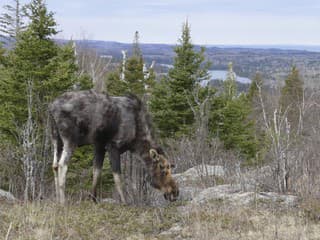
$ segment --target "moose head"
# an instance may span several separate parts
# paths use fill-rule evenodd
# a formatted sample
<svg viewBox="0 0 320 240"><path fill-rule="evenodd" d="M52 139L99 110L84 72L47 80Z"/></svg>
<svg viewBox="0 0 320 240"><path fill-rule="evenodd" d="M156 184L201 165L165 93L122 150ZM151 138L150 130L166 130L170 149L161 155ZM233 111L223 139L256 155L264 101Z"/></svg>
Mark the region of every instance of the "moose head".
<svg viewBox="0 0 320 240"><path fill-rule="evenodd" d="M176 201L178 197L179 193L179 189L177 184L173 178L172 175L172 168L174 168L174 164L172 164L167 160L163 154L158 153L158 151L154 149L150 149L149 153L152 160L151 184L153 187L163 192L164 194L164 198L167 200L172 201Z"/></svg>

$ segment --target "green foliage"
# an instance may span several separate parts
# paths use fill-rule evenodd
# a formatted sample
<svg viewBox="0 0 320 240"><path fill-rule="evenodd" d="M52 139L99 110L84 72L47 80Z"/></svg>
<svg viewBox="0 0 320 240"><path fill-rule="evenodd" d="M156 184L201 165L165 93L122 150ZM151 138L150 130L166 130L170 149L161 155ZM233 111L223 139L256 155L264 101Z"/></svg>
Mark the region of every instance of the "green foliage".
<svg viewBox="0 0 320 240"><path fill-rule="evenodd" d="M69 166L68 170L67 191L71 194L77 194L81 191L87 191L87 192L91 191L92 186L93 170L93 166L92 161L94 157L94 151L93 146L86 145L76 149L72 157L70 166ZM101 190L100 194L106 197L106 194L110 191L113 184L113 175L111 174L110 163L106 157L103 167L100 179L98 185L99 189L101 185Z"/></svg>
<svg viewBox="0 0 320 240"><path fill-rule="evenodd" d="M141 97L144 93L145 91L144 84L143 63L143 58L138 56L133 56L127 60L126 65L125 76L125 80L127 84L127 91L131 93L133 93Z"/></svg>
<svg viewBox="0 0 320 240"><path fill-rule="evenodd" d="M298 129L298 127L300 116L300 110L303 99L303 82L299 74L299 71L294 65L289 75L287 77L285 81L285 85L281 90L280 104L282 112L287 112L287 117L289 122L291 126L291 129L296 130Z"/></svg>
<svg viewBox="0 0 320 240"><path fill-rule="evenodd" d="M248 116L250 112L250 106L245 95L243 94L239 96L239 97L225 103L225 106L221 110L221 119L218 133L220 138L224 143L225 147L228 149L236 149L248 160L255 158L257 144L254 137L254 133L253 122L248 120Z"/></svg>
<svg viewBox="0 0 320 240"><path fill-rule="evenodd" d="M259 97L259 92L258 87L262 88L262 83L263 83L261 74L260 73L256 73L250 85L247 96L248 96L248 100L252 102L253 103L255 103L259 101L258 99Z"/></svg>
<svg viewBox="0 0 320 240"><path fill-rule="evenodd" d="M26 14L30 21L30 25L29 23L28 28L29 29L34 38L38 38L42 40L49 40L51 36L55 36L58 32L56 29L57 24L56 23L54 17L54 13L52 12L48 12L46 5L44 0L32 0L30 4L27 5L27 9Z"/></svg>
<svg viewBox="0 0 320 240"><path fill-rule="evenodd" d="M174 50L176 54L174 61L173 68L169 70L168 79L159 83L159 86L155 87L151 100L151 110L155 116L154 120L162 135L167 137L189 133L194 121L194 116L191 108L194 104L192 96L192 92L196 84L203 80L208 78L208 71L209 63L204 63L205 59L204 54L205 49L203 48L198 52L195 51L194 46L191 42L190 28L187 22L183 25L181 38L179 39L180 45L176 46ZM159 117L162 113L163 119ZM167 121L167 124L163 121Z"/></svg>
<svg viewBox="0 0 320 240"><path fill-rule="evenodd" d="M153 87L155 79L155 75L152 69L151 69L147 77L145 74L144 69L144 62L142 54L139 43L139 35L136 31L134 41L132 47L132 56L126 60L125 67L125 71L122 70L122 66L117 69L113 72L109 73L107 77L106 84L107 92L112 95L123 95L127 93L133 93L137 95L142 98L147 94L149 90ZM120 77L123 73L124 79L121 79Z"/></svg>
<svg viewBox="0 0 320 240"><path fill-rule="evenodd" d="M14 146L21 147L21 129L25 125L28 115L27 110L31 105L32 111L32 118L34 125L33 130L37 140L34 148L38 162L48 158L48 148L46 139L47 115L48 104L58 95L70 89L76 84L80 86L80 89L87 89L92 87L92 83L88 77L84 75L80 78L77 75L77 67L73 48L71 43L63 46L59 46L54 42L52 38L57 32L56 27L56 23L53 17L53 13L48 11L43 0L33 0L27 6L26 15L29 19L29 24L25 30L20 32L14 47L6 56L0 47L0 133L1 139L8 140ZM78 186L79 180L82 176L83 168L89 169L92 164L92 152L88 152L87 148L76 151L76 164L70 169L77 169L80 173L79 178L73 177L71 171L70 178L71 180L69 185ZM32 103L27 101L28 89L28 83L32 82ZM105 172L102 180L106 182L109 187L111 172ZM88 177L87 182L93 178ZM107 169L110 164L105 164Z"/></svg>
<svg viewBox="0 0 320 240"><path fill-rule="evenodd" d="M251 111L248 117L250 121L252 121L254 126L254 130L255 138L257 142L257 157L256 161L259 162L263 161L265 155L267 151L267 148L269 148L269 141L267 140L267 136L266 131L264 126L265 126L263 114L263 110L261 104L261 99L263 94L264 96L264 92L262 89L263 85L263 81L262 77L260 73L256 73L253 79L248 92L247 96L249 105L251 106Z"/></svg>
<svg viewBox="0 0 320 240"><path fill-rule="evenodd" d="M5 12L0 15L0 36L4 38L13 39L17 39L17 38L21 31L25 29L25 25L23 21L24 15L25 6L21 6L21 4L20 0L13 0L13 4L4 5L3 8Z"/></svg>
<svg viewBox="0 0 320 240"><path fill-rule="evenodd" d="M236 97L237 93L236 76L237 75L233 72L232 63L230 62L228 67L229 67L226 80L223 82L224 92L223 91L224 96L227 101L231 100Z"/></svg>
<svg viewBox="0 0 320 240"><path fill-rule="evenodd" d="M168 108L168 102L169 98L170 90L168 82L168 78L162 78L159 83L156 83L153 89L151 99L149 106L152 111L153 115L153 120L157 125L157 127L160 131L160 135L161 137L165 137L172 134L178 130L175 123L175 118L173 117L175 113L172 109Z"/></svg>
<svg viewBox="0 0 320 240"><path fill-rule="evenodd" d="M34 118L38 121L39 127L43 126L45 119L48 103L55 97L68 89L78 81L76 74L77 67L75 61L73 50L70 44L60 47L50 38L57 33L56 25L52 12L47 11L44 1L40 0L33 0L27 7L26 14L30 21L30 23L25 30L20 33L14 49L9 52L5 60L5 67L6 77L0 83L0 112L2 112L0 119L2 130L12 137L16 139L18 134L17 130L25 123L27 115L27 84L30 80L33 84L33 98Z"/></svg>
<svg viewBox="0 0 320 240"><path fill-rule="evenodd" d="M106 89L108 93L108 94L116 96L123 95L127 90L127 83L124 81L120 80L120 70L116 70L116 71L111 72L107 75L106 82Z"/></svg>
<svg viewBox="0 0 320 240"><path fill-rule="evenodd" d="M232 149L236 150L246 159L246 163L253 163L258 149L257 141L255 135L254 121L249 118L252 111L252 107L248 97L246 94L237 95L236 90L236 82L235 75L232 69L232 64L229 64L229 69L228 76L224 84L224 88L222 94L214 98L212 101L210 121L209 122L211 134L220 138L223 142L226 149Z"/></svg>

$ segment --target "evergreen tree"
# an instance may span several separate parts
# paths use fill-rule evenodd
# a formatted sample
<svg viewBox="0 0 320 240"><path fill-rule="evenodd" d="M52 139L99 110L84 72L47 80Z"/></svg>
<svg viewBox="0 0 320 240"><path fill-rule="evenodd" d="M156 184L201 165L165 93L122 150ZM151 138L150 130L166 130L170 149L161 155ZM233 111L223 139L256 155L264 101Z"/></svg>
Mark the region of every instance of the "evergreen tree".
<svg viewBox="0 0 320 240"><path fill-rule="evenodd" d="M259 103L258 96L259 94L258 87L262 88L262 77L260 73L258 72L257 72L254 77L250 85L248 92L248 100L254 104L252 105L256 105L258 101Z"/></svg>
<svg viewBox="0 0 320 240"><path fill-rule="evenodd" d="M300 112L301 104L303 100L303 82L299 74L299 72L295 65L293 66L290 73L286 78L284 87L281 90L280 104L282 112L287 112L287 118L291 126L291 129L296 131L298 128L300 116Z"/></svg>
<svg viewBox="0 0 320 240"><path fill-rule="evenodd" d="M142 57L142 52L140 47L139 38L140 38L139 33L140 32L136 31L134 37L132 49L132 56L134 57L138 57L138 58Z"/></svg>
<svg viewBox="0 0 320 240"><path fill-rule="evenodd" d="M2 13L0 17L0 36L4 38L10 39L14 39L15 40L19 34L24 28L25 30L25 25L23 21L24 16L25 17L24 13L23 13L25 9L24 6L21 6L20 0L13 0L13 4L11 5L4 5L3 7L6 12Z"/></svg>
<svg viewBox="0 0 320 240"><path fill-rule="evenodd" d="M26 30L20 33L14 49L10 51L6 60L6 68L8 72L8 80L0 82L0 93L1 112L5 114L0 116L0 121L3 125L6 132L16 137L16 132L26 120L27 114L27 88L28 82L33 81L34 116L41 125L45 123L47 105L48 101L55 96L73 85L76 79L74 75L76 70L73 53L69 47L59 48L51 38L57 33L55 21L53 17L53 13L47 11L46 6L43 0L33 0L27 7L26 15L31 20Z"/></svg>
<svg viewBox="0 0 320 240"><path fill-rule="evenodd" d="M109 74L106 81L107 90L109 94L116 95L122 95L126 93L132 93L137 95L142 98L148 93L148 89L152 88L155 80L155 76L152 70L146 74L144 70L144 61L140 47L139 40L139 34L137 30L135 33L134 40L132 46L132 56L126 60L125 64L124 73L121 65L116 71ZM120 74L124 74L124 79L120 79Z"/></svg>
<svg viewBox="0 0 320 240"><path fill-rule="evenodd" d="M106 78L106 92L111 95L118 96L125 94L127 91L127 83L124 81L120 79L121 70L119 69L118 69L109 73Z"/></svg>
<svg viewBox="0 0 320 240"><path fill-rule="evenodd" d="M208 78L208 71L209 63L204 63L205 59L204 54L205 49L203 48L198 52L195 51L194 46L191 42L190 27L187 21L183 26L181 38L179 39L180 45L176 46L174 50L176 54L174 61L173 68L169 70L168 79L167 81L161 81L160 84L168 84L168 87L160 86L155 88L151 101L151 109L154 115L159 115L158 111L163 111L163 113L166 117L167 124L161 123L163 119L155 118L154 120L163 136L170 136L189 133L191 127L194 122L194 116L190 104L194 104L193 100L191 95L195 85ZM159 102L163 102L161 110L158 109Z"/></svg>
<svg viewBox="0 0 320 240"><path fill-rule="evenodd" d="M239 151L248 164L254 162L257 151L257 142L255 136L254 121L249 118L252 111L252 107L246 94L237 95L236 82L236 75L233 71L231 62L230 62L227 77L223 84L223 92L218 96L213 99L212 104L210 122L209 120L211 134L222 140L226 149L233 149Z"/></svg>
<svg viewBox="0 0 320 240"><path fill-rule="evenodd" d="M150 106L152 113L153 117L153 121L155 122L157 127L160 131L159 133L161 137L168 137L172 131L174 126L176 125L175 120L176 118L175 113L172 109L168 108L169 96L170 92L169 83L169 79L165 77L164 77L159 81L161 82L156 83L152 91Z"/></svg>
<svg viewBox="0 0 320 240"><path fill-rule="evenodd" d="M262 159L263 159L263 155L265 150L266 150L267 144L264 119L263 114L263 112L261 104L261 99L263 94L262 89L263 82L262 77L260 73L256 73L250 85L249 90L247 95L248 101L248 103L251 108L251 110L248 118L252 122L254 126L254 130L255 138L257 142L259 151L258 154L259 159L257 159L258 161Z"/></svg>
<svg viewBox="0 0 320 240"><path fill-rule="evenodd" d="M143 60L142 56L136 56L134 55L128 59L126 63L125 78L125 80L127 84L127 91L131 93L133 93L141 97L143 96L145 88L144 87L144 83L143 64Z"/></svg>
<svg viewBox="0 0 320 240"><path fill-rule="evenodd" d="M231 100L236 97L237 93L236 76L236 75L233 71L233 66L231 62L228 64L228 68L227 77L223 84L224 86L224 96L226 99L227 100Z"/></svg>

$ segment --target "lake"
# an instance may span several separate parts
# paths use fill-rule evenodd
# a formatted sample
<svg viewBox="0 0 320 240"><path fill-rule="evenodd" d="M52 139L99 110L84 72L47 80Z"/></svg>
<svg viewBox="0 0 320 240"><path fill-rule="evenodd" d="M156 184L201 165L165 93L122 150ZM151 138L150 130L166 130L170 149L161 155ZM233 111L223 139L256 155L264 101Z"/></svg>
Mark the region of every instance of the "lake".
<svg viewBox="0 0 320 240"><path fill-rule="evenodd" d="M226 80L227 75L228 71L222 70L210 70L209 73L211 75L211 79L214 80L224 80L222 81ZM236 76L236 81L246 84L250 84L251 83L251 79L245 77L241 77L237 75Z"/></svg>
<svg viewBox="0 0 320 240"><path fill-rule="evenodd" d="M202 81L201 85L204 86L206 86L207 85L209 81L214 80L226 80L227 75L228 71L224 70L210 70L208 71L211 77L211 79L210 80L206 80ZM236 75L236 81L237 81L244 84L249 84L251 83L251 79L244 77L243 77ZM159 64L170 69L171 67L172 69L173 65L165 64Z"/></svg>

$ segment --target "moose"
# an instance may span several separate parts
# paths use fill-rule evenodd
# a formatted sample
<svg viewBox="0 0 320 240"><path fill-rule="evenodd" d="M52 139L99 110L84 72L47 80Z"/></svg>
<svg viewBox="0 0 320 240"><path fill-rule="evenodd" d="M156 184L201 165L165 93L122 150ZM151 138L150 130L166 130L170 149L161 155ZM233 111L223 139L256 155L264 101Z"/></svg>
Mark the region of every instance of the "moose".
<svg viewBox="0 0 320 240"><path fill-rule="evenodd" d="M97 200L97 185L101 172L106 151L108 152L116 190L120 197L121 202L125 203L126 201L123 193L121 181L121 170L120 155L125 152L129 151L137 155L143 161L149 177L148 177L151 186L163 192L166 200L175 201L179 194L179 188L172 176L171 169L175 166L167 160L162 149L156 143L153 136L150 117L144 105L140 99L134 95L120 96L110 96L106 94L98 93L93 90L87 90L83 91L75 91L67 92L56 98L49 106L49 113L51 121L53 152L54 150L53 167L56 195L58 201L63 204L65 203L65 191L66 175L69 161L76 147L87 145L94 145L92 196L95 201ZM140 161L135 164L141 164Z"/></svg>

